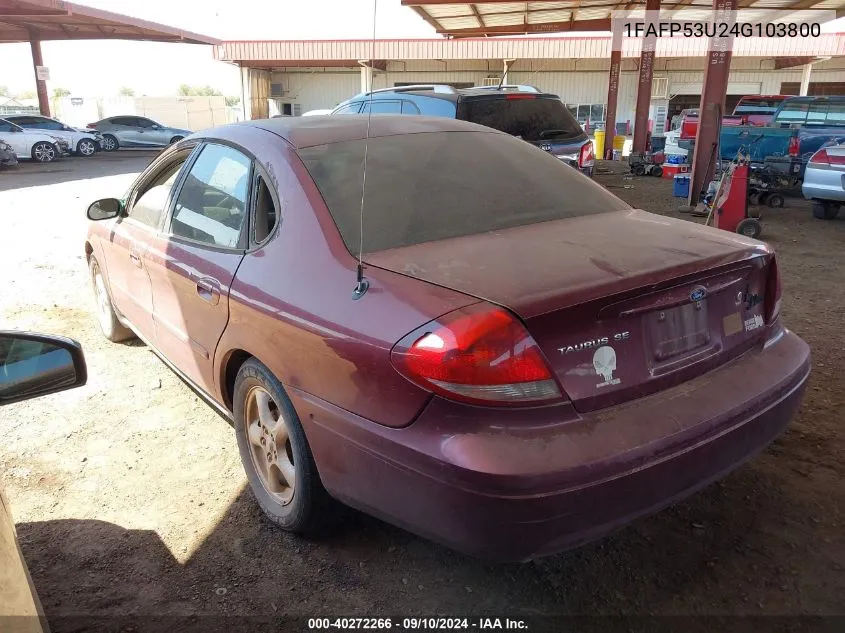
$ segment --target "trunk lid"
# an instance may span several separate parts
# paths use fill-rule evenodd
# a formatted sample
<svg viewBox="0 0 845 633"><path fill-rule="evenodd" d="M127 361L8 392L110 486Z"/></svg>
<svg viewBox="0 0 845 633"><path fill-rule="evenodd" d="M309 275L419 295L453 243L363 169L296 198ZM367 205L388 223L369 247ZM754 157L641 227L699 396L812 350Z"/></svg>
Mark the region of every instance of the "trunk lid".
<svg viewBox="0 0 845 633"><path fill-rule="evenodd" d="M764 298L769 250L762 244L733 234L637 210L632 210L554 221L382 251L366 255L367 263L454 289L508 308L520 317L542 350L562 387L579 410L588 411L624 402L678 384L735 357L759 341L764 332Z"/></svg>

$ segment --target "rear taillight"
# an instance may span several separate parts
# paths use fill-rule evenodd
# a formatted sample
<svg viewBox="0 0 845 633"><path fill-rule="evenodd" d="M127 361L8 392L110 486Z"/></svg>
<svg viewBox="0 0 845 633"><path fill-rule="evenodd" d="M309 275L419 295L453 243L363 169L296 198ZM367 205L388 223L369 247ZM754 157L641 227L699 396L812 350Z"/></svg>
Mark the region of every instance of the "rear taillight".
<svg viewBox="0 0 845 633"><path fill-rule="evenodd" d="M790 139L788 147L788 154L791 156L798 156L800 150L799 139L797 135L793 135Z"/></svg>
<svg viewBox="0 0 845 633"><path fill-rule="evenodd" d="M537 344L517 319L504 309L489 304L479 303L452 312L412 332L396 344L391 352L391 360L397 371L424 388L452 399L472 403L498 405L527 403L536 404L561 399L561 393Z"/></svg>
<svg viewBox="0 0 845 633"><path fill-rule="evenodd" d="M809 160L809 164L824 164L826 165L830 163L828 154L825 149L821 149L814 154L813 154Z"/></svg>
<svg viewBox="0 0 845 633"><path fill-rule="evenodd" d="M765 301L764 305L765 311L765 319L767 324L771 325L778 319L781 305L781 284L778 266L776 256L772 255L769 265L766 282Z"/></svg>
<svg viewBox="0 0 845 633"><path fill-rule="evenodd" d="M579 168L593 167L594 163L594 155L592 142L587 142L580 148L578 160L578 164Z"/></svg>
<svg viewBox="0 0 845 633"><path fill-rule="evenodd" d="M509 100L532 99L536 99L536 95L532 94L507 94L505 99Z"/></svg>
<svg viewBox="0 0 845 633"><path fill-rule="evenodd" d="M87 124L86 128L91 129L96 129L96 123L91 123Z"/></svg>

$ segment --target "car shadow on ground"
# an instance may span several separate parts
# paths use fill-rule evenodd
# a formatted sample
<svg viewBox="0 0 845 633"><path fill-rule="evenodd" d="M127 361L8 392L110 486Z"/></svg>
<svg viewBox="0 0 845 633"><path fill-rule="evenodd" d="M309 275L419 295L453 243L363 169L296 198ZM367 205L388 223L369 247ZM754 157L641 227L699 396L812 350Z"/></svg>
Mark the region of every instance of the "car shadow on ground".
<svg viewBox="0 0 845 633"><path fill-rule="evenodd" d="M51 163L38 163L31 161L22 161L15 167L0 170L0 192L28 187L39 186L100 177L138 173L139 163L150 162L158 154L160 150L134 150L109 153L102 152L90 157L67 156Z"/></svg>
<svg viewBox="0 0 845 633"><path fill-rule="evenodd" d="M294 623L284 618L381 615L488 614L526 617L551 614L604 616L672 612L672 596L699 594L703 614L724 612L726 606L707 603L708 587L735 573L737 566L752 566L755 553L754 535L768 518L780 512L783 496L752 467L745 467L722 483L710 487L696 497L603 540L573 551L524 564L492 564L471 559L350 509L334 527L308 538L285 533L264 518L248 489L241 492L196 550L177 558L154 530L128 530L106 521L69 519L18 524L17 530L28 565L54 633L85 631L214 631L305 630L304 621ZM763 487L769 492L749 501L745 492ZM589 622L581 622L578 631L594 631Z"/></svg>

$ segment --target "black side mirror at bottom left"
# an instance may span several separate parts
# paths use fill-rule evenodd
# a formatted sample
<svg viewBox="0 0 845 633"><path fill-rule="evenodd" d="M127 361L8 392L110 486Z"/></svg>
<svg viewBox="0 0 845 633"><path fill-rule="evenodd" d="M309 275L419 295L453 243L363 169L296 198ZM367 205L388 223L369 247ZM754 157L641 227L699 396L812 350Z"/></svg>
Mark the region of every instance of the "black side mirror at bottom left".
<svg viewBox="0 0 845 633"><path fill-rule="evenodd" d="M94 221L109 219L117 217L122 213L123 205L121 200L114 198L104 198L96 201L90 205L87 211L87 218Z"/></svg>
<svg viewBox="0 0 845 633"><path fill-rule="evenodd" d="M27 332L0 331L0 406L65 390L84 385L87 380L87 367L82 348L78 342L70 338Z"/></svg>

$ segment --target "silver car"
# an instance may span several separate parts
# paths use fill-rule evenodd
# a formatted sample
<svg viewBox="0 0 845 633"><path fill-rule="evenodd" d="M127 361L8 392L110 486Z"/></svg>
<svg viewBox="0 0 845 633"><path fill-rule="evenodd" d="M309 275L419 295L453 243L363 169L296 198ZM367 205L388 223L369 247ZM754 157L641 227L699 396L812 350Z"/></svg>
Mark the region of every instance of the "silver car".
<svg viewBox="0 0 845 633"><path fill-rule="evenodd" d="M60 140L67 142L67 152L85 157L91 156L101 149L102 138L98 131L92 130L81 130L67 125L55 119L40 115L19 114L6 116L5 119L27 130L41 130Z"/></svg>
<svg viewBox="0 0 845 633"><path fill-rule="evenodd" d="M813 201L813 213L816 218L830 220L836 218L839 212L841 203L845 202L845 143L839 145L821 148L811 157L806 168L802 187L802 191L805 198Z"/></svg>
<svg viewBox="0 0 845 633"><path fill-rule="evenodd" d="M133 115L134 116L118 116L106 118L94 123L89 124L87 128L99 131L103 135L102 148L106 151L114 151L122 147L164 147L178 141L193 133L188 130L168 127L147 118Z"/></svg>

